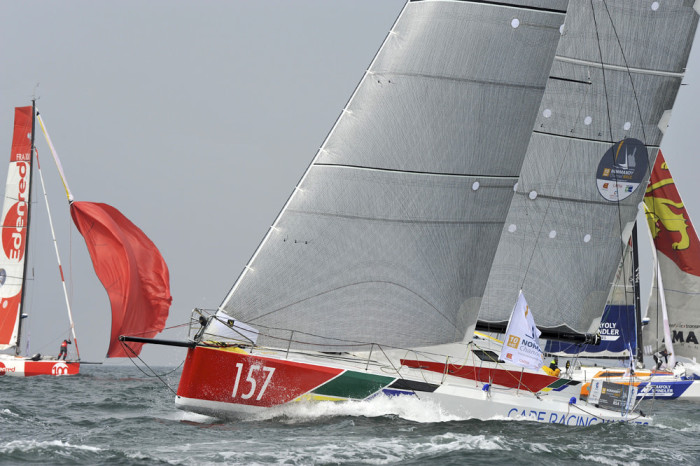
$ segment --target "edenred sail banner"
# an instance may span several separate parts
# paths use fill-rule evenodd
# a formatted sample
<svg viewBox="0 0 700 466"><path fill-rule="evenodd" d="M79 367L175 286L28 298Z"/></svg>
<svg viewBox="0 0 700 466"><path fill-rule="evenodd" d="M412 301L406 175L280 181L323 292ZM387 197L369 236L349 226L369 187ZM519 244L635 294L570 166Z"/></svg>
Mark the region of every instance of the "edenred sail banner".
<svg viewBox="0 0 700 466"><path fill-rule="evenodd" d="M1 220L2 226L0 256L0 350L17 346L19 320L22 310L22 292L27 235L30 178L31 174L31 152L32 106L15 108L14 131Z"/></svg>
<svg viewBox="0 0 700 466"><path fill-rule="evenodd" d="M71 203L71 215L76 226L85 240L97 275L108 293L112 311L112 323L111 336L107 357L127 357L132 355L126 352L118 340L119 335L126 335L150 338L162 331L165 325L172 299L170 293L168 268L158 249L143 232L115 208L104 203L80 202ZM139 354L143 345L139 343L129 343L130 347Z"/></svg>

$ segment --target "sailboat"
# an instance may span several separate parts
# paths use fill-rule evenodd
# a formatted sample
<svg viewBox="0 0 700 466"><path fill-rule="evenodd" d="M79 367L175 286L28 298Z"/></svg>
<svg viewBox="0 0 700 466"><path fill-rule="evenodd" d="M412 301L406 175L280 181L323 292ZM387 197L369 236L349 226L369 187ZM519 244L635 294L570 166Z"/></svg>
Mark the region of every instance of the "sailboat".
<svg viewBox="0 0 700 466"><path fill-rule="evenodd" d="M73 318L43 179L39 166L35 140L36 122L40 125L57 166L70 205L71 217L84 238L96 273L108 293L112 314L112 328L107 357L124 357L138 355L143 345L136 343L127 347L118 340L119 334L128 333L152 337L164 329L171 301L168 269L159 251L146 235L116 209L106 204L74 201L57 154L40 115L33 101L32 106L15 108L15 120L11 155L2 214L2 227L0 258L0 350L10 350L0 354L0 375L21 376L49 375L56 376L79 374L81 362ZM67 337L62 346L73 345L76 357L60 357L37 354L23 355L21 351L22 323L25 316L25 293L27 277L27 257L30 251L29 225L32 214L32 180L35 169L40 176L65 298L69 324Z"/></svg>
<svg viewBox="0 0 700 466"><path fill-rule="evenodd" d="M652 420L631 409L632 391L618 390L616 399L589 403L580 399L581 382L544 374L503 360L471 338L475 329L504 331L522 291L544 338L581 342L594 341L611 282L631 230L663 131L656 126L675 99L698 21L692 5L677 5L662 17L642 2L615 1L593 2L471 1L408 1L345 108L283 208L217 310L194 310L191 340L174 403L183 410L222 417L239 417L310 401L362 400L380 396L412 396L454 415L484 419L511 418L568 425L586 425L615 421L648 423ZM640 44L637 30L653 30L664 35L664 40ZM674 26L672 35L659 26L661 18ZM520 349L525 339L508 341Z"/></svg>

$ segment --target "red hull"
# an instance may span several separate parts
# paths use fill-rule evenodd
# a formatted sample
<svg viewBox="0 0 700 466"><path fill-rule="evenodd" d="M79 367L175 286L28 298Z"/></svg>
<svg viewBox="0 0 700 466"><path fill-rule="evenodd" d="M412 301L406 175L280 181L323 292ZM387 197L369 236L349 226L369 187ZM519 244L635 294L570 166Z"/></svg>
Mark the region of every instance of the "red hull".
<svg viewBox="0 0 700 466"><path fill-rule="evenodd" d="M64 364L53 361L45 361L47 362L40 361L36 362L32 361L25 362L25 376L46 375L76 375L79 373L80 363L68 363Z"/></svg>
<svg viewBox="0 0 700 466"><path fill-rule="evenodd" d="M310 391L344 372L342 369L338 369L234 352L222 349L196 347L188 351L177 393L178 396L193 399L231 403L261 407L269 407L289 402Z"/></svg>
<svg viewBox="0 0 700 466"><path fill-rule="evenodd" d="M80 368L80 362L49 360L32 361L21 358L2 358L0 361L0 376L35 376L44 375L53 376L78 375Z"/></svg>

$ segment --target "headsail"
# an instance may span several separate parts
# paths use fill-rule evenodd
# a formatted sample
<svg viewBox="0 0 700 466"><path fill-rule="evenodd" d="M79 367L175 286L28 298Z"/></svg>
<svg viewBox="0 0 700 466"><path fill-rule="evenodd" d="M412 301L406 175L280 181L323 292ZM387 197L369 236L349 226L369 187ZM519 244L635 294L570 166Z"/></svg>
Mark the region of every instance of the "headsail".
<svg viewBox="0 0 700 466"><path fill-rule="evenodd" d="M505 322L519 288L527 295L529 303L538 313L540 327L571 329L580 333L596 331L624 248L630 235L665 127L666 117L672 108L682 79L698 21L692 2L676 2L663 10L651 8L647 2L621 0L572 1L520 177L516 194L510 208L482 304L479 318L491 322Z"/></svg>
<svg viewBox="0 0 700 466"><path fill-rule="evenodd" d="M664 332L660 310L661 300L660 293L665 293L673 350L677 356L700 359L700 241L679 193L663 155L659 152L644 201L647 208L647 219L654 242L658 264L658 273L663 277L664 289L660 289L655 281L652 285L652 290L647 311L649 323L644 329L645 345L651 346L651 354L664 346Z"/></svg>
<svg viewBox="0 0 700 466"><path fill-rule="evenodd" d="M259 345L286 345L291 333L270 328L295 330L292 347L329 351L340 350L349 340L405 347L460 341L475 317L542 94L565 15L567 1L506 0L498 2L409 1L301 181L224 302L220 312L260 328Z"/></svg>
<svg viewBox="0 0 700 466"><path fill-rule="evenodd" d="M20 319L22 308L23 281L25 269L29 204L32 156L31 152L33 127L32 106L15 108L14 131L2 213L2 225L0 259L0 350L15 347L18 343Z"/></svg>

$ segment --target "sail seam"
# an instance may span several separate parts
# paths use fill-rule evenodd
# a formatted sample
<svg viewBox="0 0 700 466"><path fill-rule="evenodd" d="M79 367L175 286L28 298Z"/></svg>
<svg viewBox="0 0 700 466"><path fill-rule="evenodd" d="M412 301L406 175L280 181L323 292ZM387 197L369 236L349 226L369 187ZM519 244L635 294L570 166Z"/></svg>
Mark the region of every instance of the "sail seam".
<svg viewBox="0 0 700 466"><path fill-rule="evenodd" d="M320 163L314 163L313 166L324 167L345 168L361 170L407 174L437 176L466 178L494 179L513 180L517 180L519 176L517 175L500 175L468 174L437 172L429 172L413 170L406 170L364 166L344 164Z"/></svg>
<svg viewBox="0 0 700 466"><path fill-rule="evenodd" d="M356 220L360 220L375 221L393 223L416 224L454 225L502 225L503 221L499 220L469 221L434 220L395 219L362 216L343 214L291 209L286 212L307 215L342 218Z"/></svg>
<svg viewBox="0 0 700 466"><path fill-rule="evenodd" d="M487 80L481 80L441 75L435 75L420 73L406 73L391 71L369 70L368 73L376 75L388 75L408 77L415 77L439 80L459 82L462 83L470 83L482 85L496 86L500 86L512 88L527 89L537 91L543 91L546 85L537 86L533 85L518 83L510 83L501 81Z"/></svg>
<svg viewBox="0 0 700 466"><path fill-rule="evenodd" d="M646 74L660 76L683 78L685 73L681 72L677 72L657 70L639 68L635 68L623 66L597 62L560 56L555 56L555 60L568 63L594 67L597 68L604 68L608 70L622 71L628 73Z"/></svg>
<svg viewBox="0 0 700 466"><path fill-rule="evenodd" d="M500 1L486 0L448 0L451 1L481 4L495 6L507 7L511 8L527 10L561 14L566 14L566 10L532 6L524 5L518 5L507 2ZM411 3L422 1L435 1L433 0L410 0ZM444 1L446 0L439 0Z"/></svg>
<svg viewBox="0 0 700 466"><path fill-rule="evenodd" d="M538 198L563 201L575 203L580 203L589 205L592 204L607 206L611 206L614 205L607 201L602 201L587 199L577 199L575 198L543 194L538 192ZM515 193L526 197L530 193L522 192Z"/></svg>

